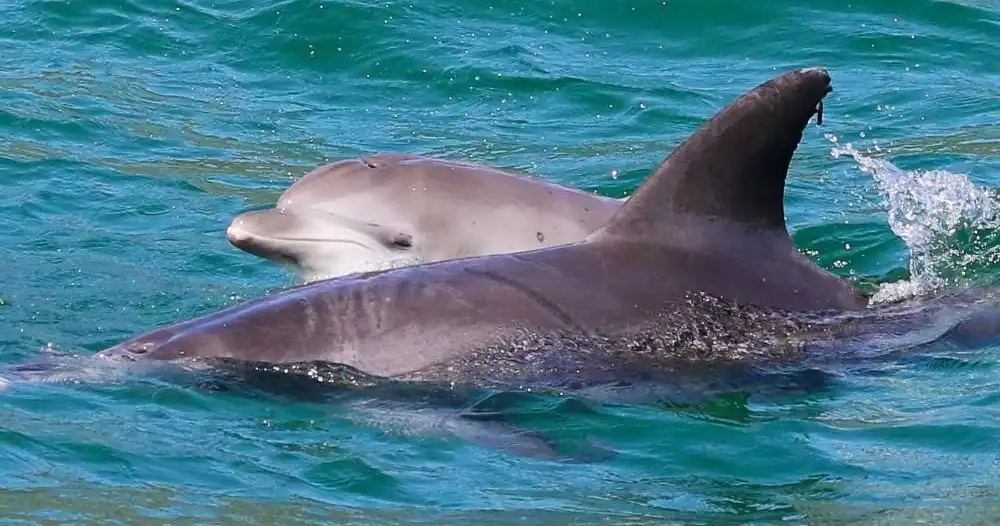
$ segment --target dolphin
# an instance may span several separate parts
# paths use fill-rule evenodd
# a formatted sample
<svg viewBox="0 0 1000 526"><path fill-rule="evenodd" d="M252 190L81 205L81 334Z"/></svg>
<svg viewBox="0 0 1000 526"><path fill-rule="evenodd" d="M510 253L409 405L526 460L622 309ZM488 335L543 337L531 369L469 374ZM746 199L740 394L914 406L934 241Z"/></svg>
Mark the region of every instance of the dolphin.
<svg viewBox="0 0 1000 526"><path fill-rule="evenodd" d="M736 360L749 355L743 343L718 347L704 338L748 339L760 329L783 331L780 320L743 311L847 313L866 310L867 298L845 280L824 270L797 251L784 224L784 186L793 155L812 116L822 112L822 101L833 88L826 69L806 68L775 76L730 103L678 145L604 225L581 241L521 252L456 259L347 276L298 286L140 335L95 354L104 359L136 361L198 358L272 363L317 361L341 365L364 376L395 381L493 381L575 374L588 366L612 373L657 362L664 352L695 358ZM593 341L611 341L602 353L583 344Z"/></svg>
<svg viewBox="0 0 1000 526"><path fill-rule="evenodd" d="M292 269L301 281L307 282L350 274L487 254L516 252L580 241L606 223L620 206L620 200L569 188L517 173L484 166L411 154L384 153L361 158L339 160L312 170L284 191L273 208L242 213L234 218L225 233L230 243L240 249Z"/></svg>

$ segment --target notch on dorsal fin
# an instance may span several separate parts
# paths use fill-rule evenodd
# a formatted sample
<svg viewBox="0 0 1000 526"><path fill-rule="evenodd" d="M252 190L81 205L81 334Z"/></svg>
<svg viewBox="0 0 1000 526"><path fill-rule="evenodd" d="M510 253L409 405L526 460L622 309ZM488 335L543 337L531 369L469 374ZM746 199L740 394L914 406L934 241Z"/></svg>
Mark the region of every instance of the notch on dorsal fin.
<svg viewBox="0 0 1000 526"><path fill-rule="evenodd" d="M761 84L724 108L675 149L611 219L591 239L611 238L650 241L670 239L672 230L692 221L721 221L750 230L768 230L787 235L784 219L784 193L785 181L792 156L811 117L817 112L823 99L832 90L828 71L818 68L808 68L784 74Z"/></svg>

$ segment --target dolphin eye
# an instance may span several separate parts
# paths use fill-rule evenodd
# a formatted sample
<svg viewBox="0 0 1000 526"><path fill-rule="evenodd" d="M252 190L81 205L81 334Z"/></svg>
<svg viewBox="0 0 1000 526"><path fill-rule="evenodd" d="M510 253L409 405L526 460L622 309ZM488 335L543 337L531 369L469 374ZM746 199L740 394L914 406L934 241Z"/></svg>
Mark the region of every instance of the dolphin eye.
<svg viewBox="0 0 1000 526"><path fill-rule="evenodd" d="M407 249L412 247L412 236L402 233L398 233L392 238L391 243L392 247L403 249Z"/></svg>

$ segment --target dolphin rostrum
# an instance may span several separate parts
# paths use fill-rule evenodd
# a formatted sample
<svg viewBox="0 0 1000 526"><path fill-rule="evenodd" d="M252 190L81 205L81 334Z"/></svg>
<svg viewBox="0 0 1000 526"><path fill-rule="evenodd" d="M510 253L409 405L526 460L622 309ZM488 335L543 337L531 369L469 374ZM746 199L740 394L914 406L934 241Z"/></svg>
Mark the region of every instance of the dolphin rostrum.
<svg viewBox="0 0 1000 526"><path fill-rule="evenodd" d="M226 231L227 238L235 247L290 268L305 282L351 274L466 257L523 251L580 241L606 223L618 209L622 201L562 186L522 174L473 164L409 154L385 153L357 159L344 159L316 168L289 187L279 198L274 208L243 213L235 217Z"/></svg>
<svg viewBox="0 0 1000 526"><path fill-rule="evenodd" d="M820 268L797 251L785 227L783 203L785 181L793 154L808 123L832 88L830 77L825 69L810 68L787 72L760 85L729 104L677 147L602 228L580 242L523 252L458 259L356 275L294 287L197 318L163 327L97 353L108 358L163 360L200 357L262 362L321 361L345 366L379 378L461 380L473 373L490 378L556 373L560 364L548 359L536 343L567 338L617 338L624 342L639 335L667 334L680 342L698 326L673 330L701 312L693 297L719 298L728 305L793 312L862 310L867 300L846 281ZM755 317L740 317L738 310L706 304L717 327L740 325L736 338L752 329Z"/></svg>

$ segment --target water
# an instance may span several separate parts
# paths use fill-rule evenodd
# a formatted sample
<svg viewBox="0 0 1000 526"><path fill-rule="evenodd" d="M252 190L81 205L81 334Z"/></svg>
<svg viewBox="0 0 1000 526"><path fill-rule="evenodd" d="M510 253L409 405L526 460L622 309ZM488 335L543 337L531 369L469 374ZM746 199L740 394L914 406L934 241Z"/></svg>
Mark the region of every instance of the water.
<svg viewBox="0 0 1000 526"><path fill-rule="evenodd" d="M376 151L407 151L489 163L614 196L626 195L693 127L740 93L784 70L807 65L827 66L835 80L822 127L810 126L794 161L785 203L796 243L820 264L889 300L950 285L998 285L996 191L1000 178L1000 6L993 0L808 2L572 1L372 2L368 1L16 0L0 6L0 363L15 363L50 352L91 353L131 335L290 285L290 274L228 246L222 232L235 213L273 201L292 180L326 160ZM350 523L649 523L992 523L999 519L1000 349L988 348L881 366L878 374L844 376L823 392L774 396L739 391L680 406L599 405L539 395L509 408L518 425L571 443L589 439L616 453L611 459L569 463L513 455L463 439L437 415L405 418L397 413L214 391L150 379L28 385L4 393L0 415L0 509L7 520L29 523L224 524Z"/></svg>

